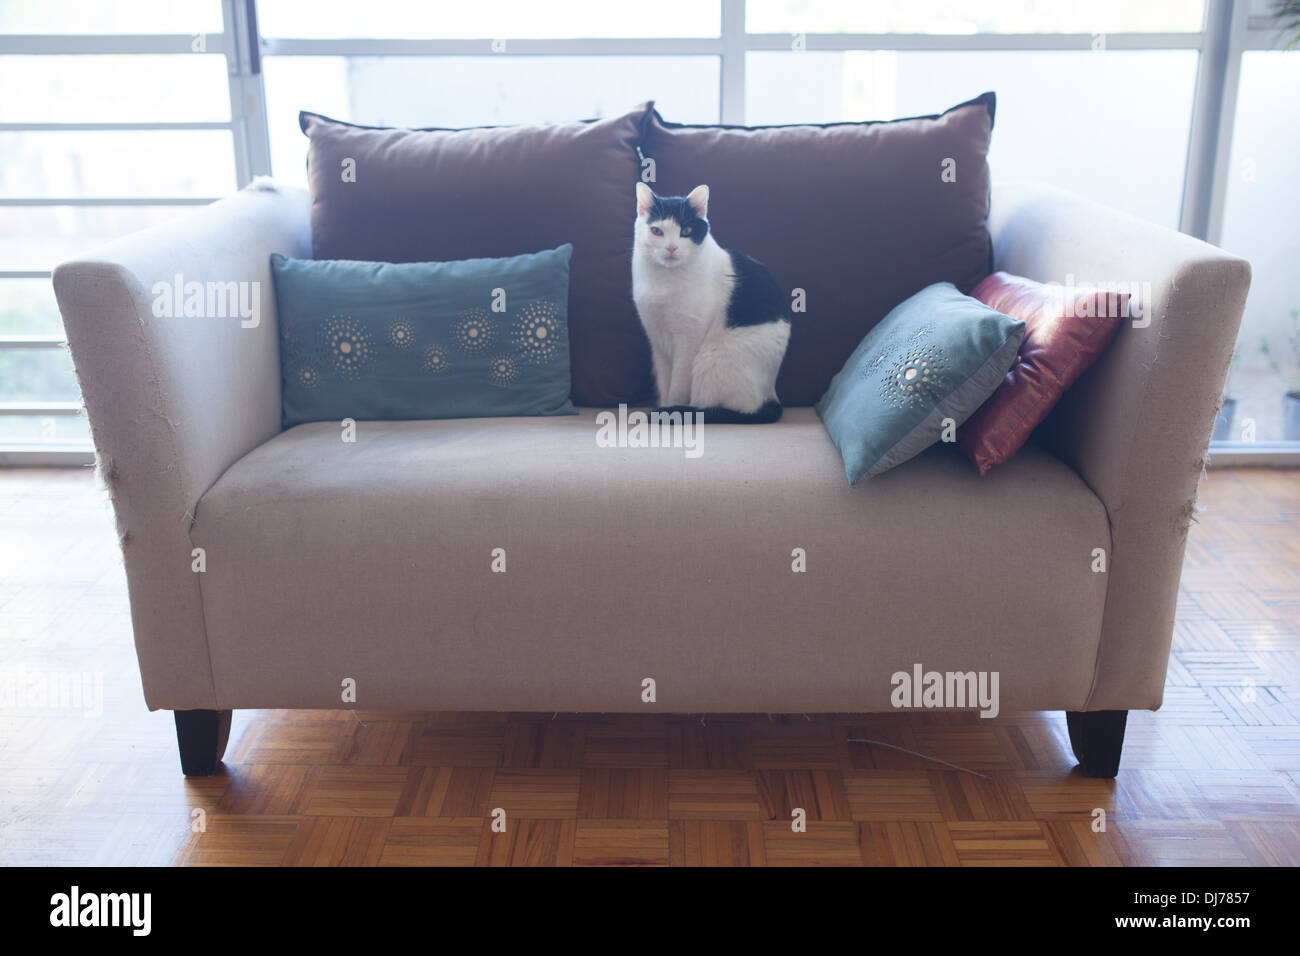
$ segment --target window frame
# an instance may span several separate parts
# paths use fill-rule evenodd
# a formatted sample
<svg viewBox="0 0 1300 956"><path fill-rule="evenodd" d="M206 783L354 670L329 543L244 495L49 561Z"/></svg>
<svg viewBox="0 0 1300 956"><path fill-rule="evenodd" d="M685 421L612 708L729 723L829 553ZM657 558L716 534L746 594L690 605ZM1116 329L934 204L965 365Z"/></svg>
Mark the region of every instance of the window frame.
<svg viewBox="0 0 1300 956"><path fill-rule="evenodd" d="M1275 48L1273 21L1251 0L1206 0L1205 18L1199 33L1106 33L1106 50L1193 50L1199 53L1180 211L1180 230L1215 244L1221 238L1237 96L1244 51ZM0 132L20 131L221 129L231 131L238 188L243 188L256 176L269 175L271 162L262 61L266 56L494 56L493 40L373 38L293 38L260 36L256 0L221 0L223 33L206 37L207 52L226 56L231 120L212 123L100 123L0 124ZM504 39L511 56L708 55L719 57L719 114L723 125L744 125L746 108L746 55L750 52L791 50L793 35L748 33L746 27L746 0L720 0L719 34L715 37L667 38ZM1095 37L1090 34L801 34L804 50L992 51L1092 49ZM191 53L192 35L12 35L0 36L0 54ZM1211 446L1223 464L1300 464L1300 446L1280 442L1252 444L1214 442ZM0 443L0 465L93 462L93 451ZM0 205L203 205L213 199L192 197L106 198L0 199ZM80 403L0 403L0 414L82 415ZM0 339L0 348L59 348L67 343L60 337L12 336ZM0 279L50 278L50 271L0 271Z"/></svg>

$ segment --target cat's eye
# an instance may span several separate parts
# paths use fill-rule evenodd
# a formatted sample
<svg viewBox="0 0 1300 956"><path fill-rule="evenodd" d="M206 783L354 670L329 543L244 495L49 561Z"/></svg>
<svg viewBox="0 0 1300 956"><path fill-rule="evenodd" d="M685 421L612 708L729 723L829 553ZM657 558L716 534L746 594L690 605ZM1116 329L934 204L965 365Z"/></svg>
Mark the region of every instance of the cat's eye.
<svg viewBox="0 0 1300 956"><path fill-rule="evenodd" d="M651 226L650 229L651 233L656 236L662 236L663 232L661 228L656 226Z"/></svg>
<svg viewBox="0 0 1300 956"><path fill-rule="evenodd" d="M693 227L690 226L682 227L681 234L684 237L689 237L693 231Z"/></svg>

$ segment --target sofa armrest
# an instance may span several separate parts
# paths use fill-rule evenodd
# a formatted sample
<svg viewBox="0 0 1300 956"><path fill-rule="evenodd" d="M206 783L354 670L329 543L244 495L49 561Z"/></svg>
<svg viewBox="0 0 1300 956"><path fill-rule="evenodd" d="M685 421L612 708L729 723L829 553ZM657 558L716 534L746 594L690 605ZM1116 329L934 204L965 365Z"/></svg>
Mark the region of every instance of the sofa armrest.
<svg viewBox="0 0 1300 956"><path fill-rule="evenodd" d="M199 574L193 573L189 533L197 501L231 463L281 430L281 396L277 325L269 256L276 251L295 257L310 256L309 204L304 190L285 190L262 181L193 215L116 241L55 269L53 279L103 475L113 500L125 560L137 649L148 706L180 709L214 707L215 701L202 612ZM204 315L186 315L186 299Z"/></svg>
<svg viewBox="0 0 1300 956"><path fill-rule="evenodd" d="M1040 430L1039 437L1082 476L1106 507L1111 527L1106 604L1095 674L1086 710L1157 708L1161 703L1185 544L1211 434L1250 283L1250 264L1213 246L1047 186L1009 183L995 187L990 218L996 268L1045 282L1138 283L1141 315L1124 323L1108 350L1070 391Z"/></svg>

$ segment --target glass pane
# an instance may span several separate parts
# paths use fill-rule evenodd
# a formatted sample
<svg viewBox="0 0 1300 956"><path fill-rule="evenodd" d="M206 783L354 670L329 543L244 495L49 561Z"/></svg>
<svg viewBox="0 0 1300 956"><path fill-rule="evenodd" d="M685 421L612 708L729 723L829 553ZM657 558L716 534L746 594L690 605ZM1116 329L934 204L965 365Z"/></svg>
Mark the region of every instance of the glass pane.
<svg viewBox="0 0 1300 956"><path fill-rule="evenodd" d="M0 133L0 196L30 198L165 196L169 197L220 196L234 190L236 183L232 134L226 130L136 132L87 131L16 133Z"/></svg>
<svg viewBox="0 0 1300 956"><path fill-rule="evenodd" d="M60 0L56 3L49 0L3 0L0 4L0 32L43 34L221 34L223 27L219 0L187 0L183 3L166 0Z"/></svg>
<svg viewBox="0 0 1300 956"><path fill-rule="evenodd" d="M50 280L2 279L0 283L0 337L19 335L36 335L48 337L63 337L64 329Z"/></svg>
<svg viewBox="0 0 1300 956"><path fill-rule="evenodd" d="M749 33L923 33L927 34L1044 33L1200 32L1204 18L1204 0L1087 0L978 0L880 0L871 3L860 0L746 0L746 26Z"/></svg>
<svg viewBox="0 0 1300 956"><path fill-rule="evenodd" d="M47 445L54 449L73 447L80 448L92 445L88 420L82 415L72 416L0 415L0 444Z"/></svg>
<svg viewBox="0 0 1300 956"><path fill-rule="evenodd" d="M0 123L118 122L223 122L231 119L225 56L216 55L132 55L24 55L0 56L0 89L7 93L0 97Z"/></svg>
<svg viewBox="0 0 1300 956"><path fill-rule="evenodd" d="M1052 183L1149 220L1177 228L1180 208L1197 59L1195 51L1077 51L949 52L760 52L748 54L746 89L747 122L757 124L884 119L935 113L989 89L999 93L990 157L994 181L1034 180Z"/></svg>
<svg viewBox="0 0 1300 956"><path fill-rule="evenodd" d="M1300 101L1294 93L1300 88L1300 51L1247 51L1243 56L1221 246L1251 262L1252 281L1226 391L1228 398L1235 400L1230 423L1226 407L1219 436L1231 441L1300 441L1300 272L1296 271L1300 256L1300 190Z"/></svg>
<svg viewBox="0 0 1300 956"><path fill-rule="evenodd" d="M55 206L51 207L0 207L0 270L50 270L60 263L126 234L195 212L195 207L176 206L86 207Z"/></svg>
<svg viewBox="0 0 1300 956"><path fill-rule="evenodd" d="M460 127L465 126L554 122L619 114L653 97L662 112L675 121L709 123L719 120L719 60L716 56L402 57L269 57L264 61L274 176L286 182L305 183L306 140L297 123L298 110L304 109L367 125ZM437 90L454 90L454 96L430 95Z"/></svg>
<svg viewBox="0 0 1300 956"><path fill-rule="evenodd" d="M79 391L70 354L65 348L0 348L0 402L57 402L80 401Z"/></svg>
<svg viewBox="0 0 1300 956"><path fill-rule="evenodd" d="M567 0L562 4L523 0L477 0L471 3L412 3L407 0L370 0L364 4L350 0L260 0L258 7L259 28L264 36L305 38L384 37L462 39L489 38L544 39L550 38L717 37L720 31L720 0L656 0L651 6L634 0Z"/></svg>

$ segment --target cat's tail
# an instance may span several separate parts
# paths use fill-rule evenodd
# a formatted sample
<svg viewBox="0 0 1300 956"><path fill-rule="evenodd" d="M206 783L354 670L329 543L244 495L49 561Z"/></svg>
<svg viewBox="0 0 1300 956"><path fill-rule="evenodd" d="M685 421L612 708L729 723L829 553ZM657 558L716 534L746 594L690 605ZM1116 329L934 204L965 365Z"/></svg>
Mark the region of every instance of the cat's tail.
<svg viewBox="0 0 1300 956"><path fill-rule="evenodd" d="M782 416L783 408L779 401L770 400L753 413L745 413L718 406L702 408L686 405L667 406L654 409L661 414L681 413L696 413L701 415L704 424L762 424L777 422Z"/></svg>

